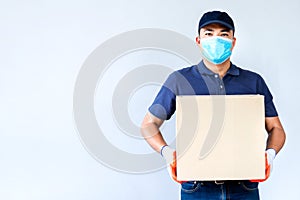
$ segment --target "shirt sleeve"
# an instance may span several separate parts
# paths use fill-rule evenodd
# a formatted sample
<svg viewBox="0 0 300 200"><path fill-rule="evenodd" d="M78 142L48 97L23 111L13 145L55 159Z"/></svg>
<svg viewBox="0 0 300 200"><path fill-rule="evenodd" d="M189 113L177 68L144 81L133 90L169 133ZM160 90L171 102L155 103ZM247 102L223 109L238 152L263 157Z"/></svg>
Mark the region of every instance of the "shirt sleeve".
<svg viewBox="0 0 300 200"><path fill-rule="evenodd" d="M258 93L262 95L264 95L265 113L265 117L274 117L278 116L278 115L277 111L273 102L273 97L270 91L262 77L259 77L258 84Z"/></svg>
<svg viewBox="0 0 300 200"><path fill-rule="evenodd" d="M148 109L150 113L159 118L163 120L167 120L171 118L171 117L174 113L176 109L176 80L175 73L171 73L161 88L149 109Z"/></svg>

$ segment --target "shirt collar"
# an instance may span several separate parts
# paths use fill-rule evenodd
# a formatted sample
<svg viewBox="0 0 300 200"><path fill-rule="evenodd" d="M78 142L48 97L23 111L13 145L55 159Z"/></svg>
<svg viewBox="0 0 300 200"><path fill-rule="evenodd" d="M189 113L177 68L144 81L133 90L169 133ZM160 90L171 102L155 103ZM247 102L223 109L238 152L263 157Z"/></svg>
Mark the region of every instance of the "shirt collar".
<svg viewBox="0 0 300 200"><path fill-rule="evenodd" d="M211 70L206 67L203 61L203 59L197 66L197 68L200 74L203 75L214 75L215 73L211 71ZM231 64L229 70L225 73L228 74L235 76L238 76L239 74L239 70L234 64L230 63Z"/></svg>

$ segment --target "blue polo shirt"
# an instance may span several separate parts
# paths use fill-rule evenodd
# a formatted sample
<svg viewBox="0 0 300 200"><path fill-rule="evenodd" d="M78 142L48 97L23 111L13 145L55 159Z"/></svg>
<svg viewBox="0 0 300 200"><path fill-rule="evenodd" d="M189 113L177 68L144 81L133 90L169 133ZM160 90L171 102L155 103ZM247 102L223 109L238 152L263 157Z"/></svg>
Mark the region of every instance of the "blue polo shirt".
<svg viewBox="0 0 300 200"><path fill-rule="evenodd" d="M218 74L211 71L204 65L203 60L197 65L191 66L171 73L161 88L153 103L149 108L149 112L160 119L166 120L171 118L176 109L176 96L179 95L244 95L257 94L264 95L265 111L265 116L270 117L279 116L273 102L273 98L264 80L259 74L246 70L240 68L231 63L231 65L225 76L221 79Z"/></svg>

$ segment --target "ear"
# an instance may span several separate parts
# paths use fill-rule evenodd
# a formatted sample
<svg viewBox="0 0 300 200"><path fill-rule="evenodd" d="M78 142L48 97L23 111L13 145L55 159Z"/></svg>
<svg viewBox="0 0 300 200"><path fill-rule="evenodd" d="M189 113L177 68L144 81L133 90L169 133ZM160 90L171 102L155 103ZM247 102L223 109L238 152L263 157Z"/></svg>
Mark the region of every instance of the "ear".
<svg viewBox="0 0 300 200"><path fill-rule="evenodd" d="M198 46L200 46L200 39L198 35L195 39Z"/></svg>
<svg viewBox="0 0 300 200"><path fill-rule="evenodd" d="M236 42L236 38L234 37L233 39L231 51L234 49Z"/></svg>

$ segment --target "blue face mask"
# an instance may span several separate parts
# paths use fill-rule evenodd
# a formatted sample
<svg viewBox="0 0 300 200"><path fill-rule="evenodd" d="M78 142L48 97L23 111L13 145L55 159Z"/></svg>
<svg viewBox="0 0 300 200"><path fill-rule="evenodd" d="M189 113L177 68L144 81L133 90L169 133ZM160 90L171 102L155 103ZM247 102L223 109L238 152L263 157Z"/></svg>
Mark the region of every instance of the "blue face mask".
<svg viewBox="0 0 300 200"><path fill-rule="evenodd" d="M218 36L214 36L214 37L205 38L201 39L201 41L200 43L202 48L201 49L200 47L202 56L209 61L214 64L220 64L224 62L231 56L232 40L230 39Z"/></svg>

